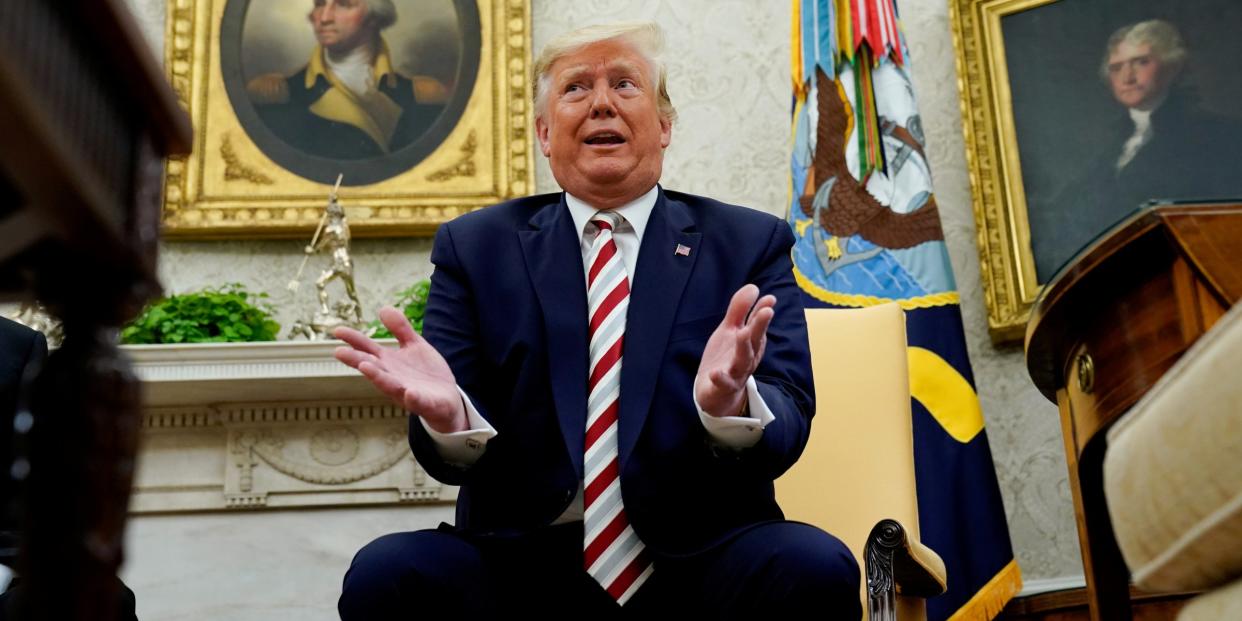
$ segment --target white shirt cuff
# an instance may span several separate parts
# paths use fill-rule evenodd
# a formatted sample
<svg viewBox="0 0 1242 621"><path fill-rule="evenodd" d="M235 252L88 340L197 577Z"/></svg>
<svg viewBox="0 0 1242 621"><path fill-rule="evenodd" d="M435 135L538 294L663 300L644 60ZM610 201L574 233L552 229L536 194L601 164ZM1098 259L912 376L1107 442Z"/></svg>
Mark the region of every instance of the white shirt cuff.
<svg viewBox="0 0 1242 621"><path fill-rule="evenodd" d="M450 433L441 433L431 428L421 416L419 420L431 438L441 458L449 464L462 467L471 466L481 457L488 441L498 433L479 413L466 393L458 386L466 411L469 429Z"/></svg>
<svg viewBox="0 0 1242 621"><path fill-rule="evenodd" d="M758 443L761 438L763 429L776 418L758 392L755 380L752 376L747 379L746 386L748 405L748 416L733 416L717 417L706 413L694 397L695 406L702 424L713 439L727 447L737 449L748 448Z"/></svg>

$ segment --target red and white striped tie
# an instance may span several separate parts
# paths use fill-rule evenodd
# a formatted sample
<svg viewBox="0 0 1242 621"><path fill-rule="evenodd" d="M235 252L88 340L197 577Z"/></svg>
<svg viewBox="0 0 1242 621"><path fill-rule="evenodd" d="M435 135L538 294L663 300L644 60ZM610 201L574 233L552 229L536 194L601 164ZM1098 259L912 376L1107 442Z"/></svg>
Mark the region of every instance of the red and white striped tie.
<svg viewBox="0 0 1242 621"><path fill-rule="evenodd" d="M620 485L618 435L619 394L624 330L629 300L629 282L626 268L613 237L613 231L622 220L621 216L610 212L598 212L591 220L599 229L588 255L589 357L588 404L584 462L584 569L620 604L624 604L653 572L649 553L630 525L623 506Z"/></svg>

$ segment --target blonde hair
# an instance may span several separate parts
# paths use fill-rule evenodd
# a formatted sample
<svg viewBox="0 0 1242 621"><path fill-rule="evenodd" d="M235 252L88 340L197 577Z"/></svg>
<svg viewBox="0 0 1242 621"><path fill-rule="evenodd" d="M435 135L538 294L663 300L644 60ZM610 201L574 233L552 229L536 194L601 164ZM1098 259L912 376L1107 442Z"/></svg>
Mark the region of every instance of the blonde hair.
<svg viewBox="0 0 1242 621"><path fill-rule="evenodd" d="M552 78L549 71L556 61L589 45L617 39L623 40L634 48L647 62L651 69L653 82L657 84L659 114L670 123L676 120L677 114L667 90L667 71L663 62L658 59L664 45L664 36L660 27L653 22L625 22L620 23L586 26L557 36L544 46L535 62L534 69L534 94L535 118L541 117L546 109L548 93Z"/></svg>
<svg viewBox="0 0 1242 621"><path fill-rule="evenodd" d="M1144 43L1150 45L1152 51L1162 63L1169 65L1176 70L1180 70L1187 58L1188 54L1180 34L1175 26L1165 20L1154 19L1123 26L1111 35L1100 70L1100 77L1107 80L1109 75L1108 70L1110 57L1124 41L1136 45Z"/></svg>

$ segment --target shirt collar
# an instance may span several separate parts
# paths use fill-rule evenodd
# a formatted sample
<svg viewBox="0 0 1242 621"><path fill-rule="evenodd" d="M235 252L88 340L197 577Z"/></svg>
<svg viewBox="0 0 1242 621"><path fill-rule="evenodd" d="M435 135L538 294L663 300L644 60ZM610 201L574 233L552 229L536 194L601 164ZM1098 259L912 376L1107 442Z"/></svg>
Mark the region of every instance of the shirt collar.
<svg viewBox="0 0 1242 621"><path fill-rule="evenodd" d="M632 226L640 242L659 193L659 188L658 184L644 194L626 204L610 210L620 215ZM565 199L575 226L580 238L585 234L585 228L591 218L599 210L566 192Z"/></svg>
<svg viewBox="0 0 1242 621"><path fill-rule="evenodd" d="M1167 91L1158 97L1152 105L1145 109L1129 108L1129 113L1132 120L1141 131L1150 123L1150 119L1153 113L1163 105L1168 96Z"/></svg>
<svg viewBox="0 0 1242 621"><path fill-rule="evenodd" d="M1130 117L1135 126L1137 132L1144 132L1150 125L1150 119L1154 109L1144 110L1132 108L1128 110Z"/></svg>
<svg viewBox="0 0 1242 621"><path fill-rule="evenodd" d="M379 49L373 62L373 72L377 85L383 77L388 80L388 88L396 87L396 74L393 70L389 51L385 41L381 38L379 44ZM330 82L332 81L324 59L324 51L321 45L316 45L307 67L305 81L305 88L309 89L313 87L318 78L322 76Z"/></svg>

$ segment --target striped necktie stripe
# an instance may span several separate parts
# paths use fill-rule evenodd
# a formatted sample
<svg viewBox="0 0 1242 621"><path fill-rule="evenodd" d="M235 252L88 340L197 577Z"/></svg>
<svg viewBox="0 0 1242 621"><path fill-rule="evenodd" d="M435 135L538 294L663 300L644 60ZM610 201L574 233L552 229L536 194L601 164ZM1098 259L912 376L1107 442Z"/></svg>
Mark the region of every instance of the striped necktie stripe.
<svg viewBox="0 0 1242 621"><path fill-rule="evenodd" d="M629 300L629 281L624 263L613 238L613 232L622 219L616 214L601 211L592 218L599 231L589 252L588 291L590 353L587 424L584 451L584 569L620 604L624 604L652 574L652 563L644 545L630 526L621 497L617 433L619 414L619 393L625 321Z"/></svg>

